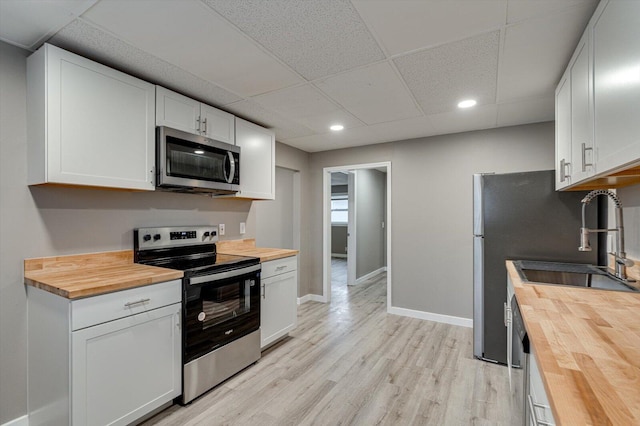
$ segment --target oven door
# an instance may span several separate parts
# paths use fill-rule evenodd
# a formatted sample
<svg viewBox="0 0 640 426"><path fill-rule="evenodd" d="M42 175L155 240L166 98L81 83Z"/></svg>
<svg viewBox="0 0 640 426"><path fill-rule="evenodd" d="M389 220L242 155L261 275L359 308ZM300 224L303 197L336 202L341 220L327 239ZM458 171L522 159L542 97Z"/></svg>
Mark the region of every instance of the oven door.
<svg viewBox="0 0 640 426"><path fill-rule="evenodd" d="M260 276L261 264L248 267L204 276L191 277L185 280L183 306L184 323L183 344L184 350L183 361L184 365L232 341L259 329L260 325Z"/></svg>
<svg viewBox="0 0 640 426"><path fill-rule="evenodd" d="M201 136L191 134L167 127L162 126L157 128L157 161L158 177L157 186L166 189L190 189L194 191L220 191L235 192L239 191L240 148L235 146L220 142Z"/></svg>

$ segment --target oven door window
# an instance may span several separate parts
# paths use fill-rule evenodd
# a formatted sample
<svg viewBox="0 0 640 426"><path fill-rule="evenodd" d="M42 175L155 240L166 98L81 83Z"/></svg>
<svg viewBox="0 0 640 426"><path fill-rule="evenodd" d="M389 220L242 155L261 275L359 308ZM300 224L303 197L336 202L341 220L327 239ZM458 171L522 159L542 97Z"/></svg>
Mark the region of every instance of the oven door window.
<svg viewBox="0 0 640 426"><path fill-rule="evenodd" d="M227 151L217 149L204 145L200 145L168 136L166 137L166 174L170 176L210 181L215 182L227 182L227 177L232 169L231 162Z"/></svg>
<svg viewBox="0 0 640 426"><path fill-rule="evenodd" d="M241 282L236 282L212 288L208 287L202 288L201 296L202 300L202 311L199 315L199 318L202 322L202 329L204 330L237 317L241 316L250 312L251 305L250 296L250 280L244 280Z"/></svg>

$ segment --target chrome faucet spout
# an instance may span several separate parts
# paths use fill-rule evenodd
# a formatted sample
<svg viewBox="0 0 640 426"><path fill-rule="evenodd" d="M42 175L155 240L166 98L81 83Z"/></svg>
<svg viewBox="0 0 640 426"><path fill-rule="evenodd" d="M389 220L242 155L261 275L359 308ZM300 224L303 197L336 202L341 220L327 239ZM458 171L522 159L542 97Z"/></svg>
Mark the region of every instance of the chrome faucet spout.
<svg viewBox="0 0 640 426"><path fill-rule="evenodd" d="M616 232L616 251L612 253L615 259L614 267L615 269L614 275L619 279L629 281L626 272L626 268L634 265L633 261L627 259L624 247L624 232L622 204L618 198L613 192L606 190L594 190L589 193L581 200L582 206L582 226L580 229L580 242L579 251L591 251L591 247L589 241L589 234L601 232ZM612 200L615 205L615 219L616 227L613 229L590 229L586 227L586 206L595 198L601 195L607 196Z"/></svg>

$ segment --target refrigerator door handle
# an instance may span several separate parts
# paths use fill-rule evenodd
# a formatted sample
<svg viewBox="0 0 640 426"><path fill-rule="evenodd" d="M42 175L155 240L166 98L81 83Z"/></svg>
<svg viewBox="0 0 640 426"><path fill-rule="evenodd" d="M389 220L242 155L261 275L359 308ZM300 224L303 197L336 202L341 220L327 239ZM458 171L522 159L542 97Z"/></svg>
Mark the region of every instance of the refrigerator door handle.
<svg viewBox="0 0 640 426"><path fill-rule="evenodd" d="M474 174L473 177L473 232L474 236L480 236L484 235L483 204L483 196L484 176L481 174Z"/></svg>
<svg viewBox="0 0 640 426"><path fill-rule="evenodd" d="M473 349L475 358L483 358L484 354L484 279L484 238L476 236L473 243L473 322L474 342Z"/></svg>

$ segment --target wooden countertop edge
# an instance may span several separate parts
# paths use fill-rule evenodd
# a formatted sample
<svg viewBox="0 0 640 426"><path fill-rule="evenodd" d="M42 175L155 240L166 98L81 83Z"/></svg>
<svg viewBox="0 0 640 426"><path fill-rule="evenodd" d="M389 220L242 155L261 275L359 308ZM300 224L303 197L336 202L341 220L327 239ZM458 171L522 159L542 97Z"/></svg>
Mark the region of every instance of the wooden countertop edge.
<svg viewBox="0 0 640 426"><path fill-rule="evenodd" d="M589 395L588 402L580 387L579 378L584 376L582 370L567 367L566 360L559 359L553 350L552 343L549 339L557 336L547 336L544 331L539 318L536 318L536 309L529 302L532 294L536 295L534 301L543 299L539 294L561 292L573 303L571 295L581 300L582 305L587 294L589 298L614 298L623 299L634 306L636 299L640 307L640 294L634 293L621 293L604 290L577 288L562 286L552 286L545 284L523 283L512 261L506 261L506 268L514 286L515 294L521 307L522 316L532 345L535 349L534 354L539 367L545 389L557 424L599 424L599 421L615 421L611 416L612 411L630 420L637 419L630 411L624 400L613 400L602 401L593 394ZM542 321L553 322L548 315L542 300L538 308L542 311L539 315ZM556 307L557 300L549 300L549 307ZM580 408L576 407L575 401L581 401ZM567 380L572 381L572 385L567 386ZM609 411L603 410L606 405ZM557 329L553 333L561 333ZM568 387L571 392L566 392ZM568 409L567 404L572 405Z"/></svg>

